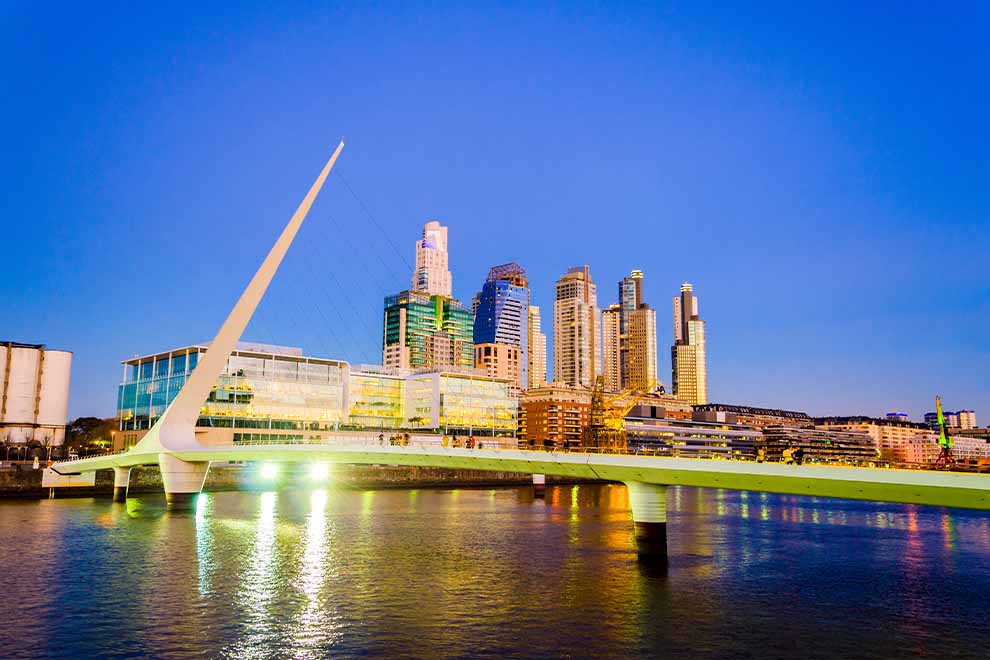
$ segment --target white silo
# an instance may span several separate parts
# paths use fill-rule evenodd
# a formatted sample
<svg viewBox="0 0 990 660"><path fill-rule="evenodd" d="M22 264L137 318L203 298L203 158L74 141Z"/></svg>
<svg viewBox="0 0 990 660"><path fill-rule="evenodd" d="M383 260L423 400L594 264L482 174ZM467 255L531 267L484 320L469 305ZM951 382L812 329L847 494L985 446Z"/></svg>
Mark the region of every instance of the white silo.
<svg viewBox="0 0 990 660"><path fill-rule="evenodd" d="M0 344L0 441L9 445L37 442L44 446L56 446L64 443L67 415L72 353L67 351L51 350L40 344L28 344L6 341Z"/></svg>

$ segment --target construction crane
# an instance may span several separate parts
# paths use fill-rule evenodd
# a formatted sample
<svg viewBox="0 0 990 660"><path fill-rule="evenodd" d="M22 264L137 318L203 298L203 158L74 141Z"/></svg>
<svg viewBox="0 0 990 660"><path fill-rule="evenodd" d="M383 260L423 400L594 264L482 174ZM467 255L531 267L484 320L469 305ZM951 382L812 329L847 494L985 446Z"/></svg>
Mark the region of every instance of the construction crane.
<svg viewBox="0 0 990 660"><path fill-rule="evenodd" d="M935 464L937 469L951 469L955 464L955 459L952 450L953 444L953 438L948 433L941 403L940 396L936 395L936 404L937 420L939 427L939 437L938 442L940 446L940 452Z"/></svg>
<svg viewBox="0 0 990 660"><path fill-rule="evenodd" d="M582 444L587 448L625 449L627 445L624 418L637 404L636 397L644 393L640 388L628 388L617 394L606 396L604 376L600 375L596 379L591 401L590 424L584 429ZM632 398L628 403L618 403L627 398Z"/></svg>

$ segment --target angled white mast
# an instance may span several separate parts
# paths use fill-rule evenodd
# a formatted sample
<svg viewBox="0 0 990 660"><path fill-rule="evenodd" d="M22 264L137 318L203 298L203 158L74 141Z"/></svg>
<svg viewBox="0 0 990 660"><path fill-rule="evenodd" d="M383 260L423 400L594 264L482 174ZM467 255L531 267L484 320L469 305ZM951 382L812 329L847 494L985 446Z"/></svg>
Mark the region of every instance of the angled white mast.
<svg viewBox="0 0 990 660"><path fill-rule="evenodd" d="M135 451L183 450L197 448L194 430L202 406L250 320L293 241L344 146L342 139L248 285L197 365L165 412L135 447Z"/></svg>

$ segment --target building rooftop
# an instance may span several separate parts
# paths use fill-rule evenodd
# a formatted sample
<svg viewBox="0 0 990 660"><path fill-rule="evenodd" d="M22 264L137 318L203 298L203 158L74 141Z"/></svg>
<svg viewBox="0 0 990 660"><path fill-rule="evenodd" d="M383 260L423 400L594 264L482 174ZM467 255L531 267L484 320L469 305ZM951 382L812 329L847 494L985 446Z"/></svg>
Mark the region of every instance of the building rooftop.
<svg viewBox="0 0 990 660"><path fill-rule="evenodd" d="M757 415L775 417L806 421L810 422L812 418L806 412L777 409L773 409L749 406L717 403L693 405L694 411L728 412L747 415Z"/></svg>

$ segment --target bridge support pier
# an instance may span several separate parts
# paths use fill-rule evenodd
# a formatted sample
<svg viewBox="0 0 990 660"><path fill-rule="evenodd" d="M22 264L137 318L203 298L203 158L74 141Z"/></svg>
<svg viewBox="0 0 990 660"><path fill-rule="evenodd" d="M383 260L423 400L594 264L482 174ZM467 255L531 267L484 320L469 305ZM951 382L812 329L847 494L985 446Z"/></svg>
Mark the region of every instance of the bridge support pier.
<svg viewBox="0 0 990 660"><path fill-rule="evenodd" d="M640 557L644 559L666 561L667 553L666 486L632 481L626 482L635 530L635 536Z"/></svg>
<svg viewBox="0 0 990 660"><path fill-rule="evenodd" d="M127 467L113 467L114 475L113 502L126 502L129 480L131 468Z"/></svg>
<svg viewBox="0 0 990 660"><path fill-rule="evenodd" d="M210 462L192 462L181 460L170 454L159 454L159 464L168 508L175 510L190 509L194 508L196 496L201 492L209 468Z"/></svg>
<svg viewBox="0 0 990 660"><path fill-rule="evenodd" d="M532 481L534 489L534 496L537 498L541 498L545 497L546 487L546 479L544 474L532 474Z"/></svg>

